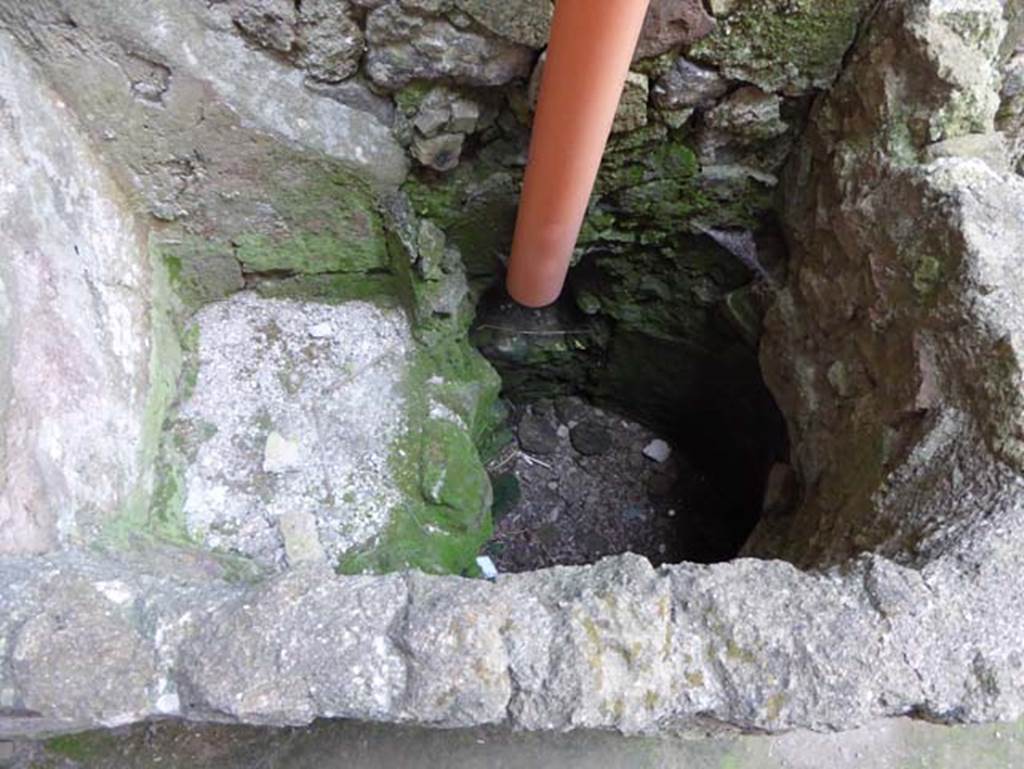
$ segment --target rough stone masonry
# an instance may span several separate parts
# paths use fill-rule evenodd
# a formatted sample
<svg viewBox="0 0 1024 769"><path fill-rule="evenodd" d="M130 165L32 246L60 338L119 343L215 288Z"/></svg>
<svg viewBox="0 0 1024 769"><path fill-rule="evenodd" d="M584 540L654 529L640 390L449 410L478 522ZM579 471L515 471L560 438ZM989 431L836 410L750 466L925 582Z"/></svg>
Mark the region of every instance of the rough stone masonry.
<svg viewBox="0 0 1024 769"><path fill-rule="evenodd" d="M583 241L576 307L622 339L691 344L739 306L743 274L699 232L721 229L758 233L778 192L791 261L770 292L760 347L766 378L787 419L802 496L797 508L762 520L741 560L654 568L636 555L500 578L494 583L453 576L485 531L491 492L480 462L495 423L496 376L467 342L477 281L494 274L487 243L461 214L495 213L514 194L529 106L527 83L551 8L544 0L513 3L516 13L473 2L274 2L0 2L0 165L0 253L0 567L0 736L44 735L167 717L255 724L305 724L320 716L446 727L493 724L533 730L591 727L634 733L721 727L768 731L848 728L880 716L910 715L947 722L1011 719L1023 715L1024 456L1022 442L1024 182L1020 176L1020 8L992 0L889 0L822 4L751 0L723 3L656 2L636 74L655 80L645 114L617 139ZM313 422L315 410L244 414L203 408L215 366L234 360L225 382L264 382L263 398L335 388L316 361L355 355L386 333L402 339L409 357L372 370L382 390L417 384L381 406L381 426L404 405L417 427L378 488L405 501L379 539L339 564L309 522L283 529L273 511L281 489L251 482L296 467L306 445L284 421ZM228 506L184 512L198 479L219 478L262 504L267 546L212 548L186 524L232 513ZM288 351L274 371L259 371L230 345L239 318L242 337L263 326L262 343ZM240 475L216 446L221 430L261 440L238 447ZM589 281L592 264L618 273L619 282ZM581 359L546 348L554 365ZM184 439L172 428L195 417ZM680 253L698 266L672 268ZM361 312L374 323L343 323Z"/></svg>

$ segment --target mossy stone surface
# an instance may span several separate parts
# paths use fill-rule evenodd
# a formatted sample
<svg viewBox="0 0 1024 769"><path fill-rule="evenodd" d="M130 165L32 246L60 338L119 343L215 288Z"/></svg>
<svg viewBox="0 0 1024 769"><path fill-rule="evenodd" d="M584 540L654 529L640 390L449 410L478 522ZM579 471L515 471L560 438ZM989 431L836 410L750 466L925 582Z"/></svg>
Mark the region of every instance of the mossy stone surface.
<svg viewBox="0 0 1024 769"><path fill-rule="evenodd" d="M720 19L716 30L695 45L689 53L694 59L717 66L727 77L756 84L765 91L784 91L791 94L827 87L837 75L844 55L853 44L859 24L872 4L869 0L751 0L739 4L726 18Z"/></svg>
<svg viewBox="0 0 1024 769"><path fill-rule="evenodd" d="M404 495L402 503L392 511L389 527L371 548L344 558L337 567L340 573L385 572L414 568L430 573L474 574L476 554L491 535L492 488L478 450L500 426L501 412L495 409L501 382L492 368L464 339L454 340L435 350L422 349L411 367L404 387L408 404L406 432L392 448L391 471Z"/></svg>
<svg viewBox="0 0 1024 769"><path fill-rule="evenodd" d="M257 272L279 270L308 274L365 272L387 267L387 253L383 227L373 194L365 183L355 177L338 171L291 188L281 190L275 202L275 209L283 224L280 232L240 234L235 241L237 246L236 257L248 270Z"/></svg>

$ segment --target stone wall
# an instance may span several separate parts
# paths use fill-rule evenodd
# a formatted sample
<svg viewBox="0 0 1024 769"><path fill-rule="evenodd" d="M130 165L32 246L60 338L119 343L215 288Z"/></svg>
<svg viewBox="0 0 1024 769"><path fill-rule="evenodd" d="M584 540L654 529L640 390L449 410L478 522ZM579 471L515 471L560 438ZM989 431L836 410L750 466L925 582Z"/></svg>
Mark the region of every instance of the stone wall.
<svg viewBox="0 0 1024 769"><path fill-rule="evenodd" d="M0 22L65 102L146 232L149 253L170 274L179 337L190 355L196 343L186 321L195 310L248 287L266 296L318 301L402 301L419 344L443 349L431 359L453 379L474 378L483 402L493 402L494 375L470 355L465 332L482 293L500 278L521 181L531 113L552 8L546 0L512 3L500 10L478 2L291 2L287 0L127 4L47 0L41 3L0 2ZM780 173L814 93L830 82L866 8L862 0L824 9L813 3L716 6L714 19L698 1L654 2L644 32L564 304L543 335L485 314L473 338L501 368L507 395L531 398L552 388L581 390L706 450L708 468L731 468L751 481L739 487L724 476L715 482L733 507L749 506L771 464L782 457L781 422L758 373L755 350L767 287L780 275L782 252L772 213ZM183 539L182 452L167 431L154 504L117 505L118 538L142 528ZM470 431L484 451L494 420L475 407Z"/></svg>
<svg viewBox="0 0 1024 769"><path fill-rule="evenodd" d="M943 9L934 4L882 4L868 35L827 98L818 103L800 151L789 166L785 219L792 249L791 278L769 315L762 360L768 381L788 418L805 499L795 516L765 522L749 547L751 553L778 555L802 564L836 563L868 549L915 563L940 555L983 516L1016 506L1021 466L1021 335L1024 325L1018 297L1024 289L1016 263L1021 252L1020 212L1024 191L1020 177L1010 173L1005 137L993 128L1000 102L1000 46L1006 29L1001 4L992 2Z"/></svg>
<svg viewBox="0 0 1024 769"><path fill-rule="evenodd" d="M262 461L266 441L283 433L266 387L243 403L237 385L253 373L239 367L233 380L211 378L200 362L213 344L192 313L245 288L300 303L299 313L324 316L328 304L360 299L387 307L390 314L370 312L344 336L353 387L304 358L315 338L284 340L291 356L275 362L289 397L306 392L312 410L338 415L378 370L374 347L412 335L407 346L393 344L394 364L372 394L378 404L391 392L396 405L387 429L348 430L333 463L305 458L326 480L295 485L286 505L306 509L312 499L328 509L323 520L345 514L377 520L377 527L355 526L348 537L323 524L322 537L348 546L326 548L325 557L349 570L415 567L445 572L466 570L489 531L490 490L479 455L499 419L496 376L466 341L472 310L458 253L446 246L444 233L420 224L394 192L410 162L376 108L385 102L362 86L356 106L304 86L305 72L254 45L243 8L218 4L112 5L54 2L0 5L6 47L21 60L44 95L27 101L28 74L11 72L13 119L31 126L38 113L54 127L14 160L24 174L75 177L104 207L57 201L51 220L62 221L60 204L73 213L70 225L85 230L82 242L61 248L62 258L102 260L81 276L69 271L49 337L68 338L57 323L72 319L88 325L95 359L113 345L109 363L67 356L61 376L17 366L29 387L48 382L45 398L63 403L83 398L84 424L76 426L66 413L58 421L84 448L71 450L69 438L17 423L34 419L27 403L12 412L12 442L34 432L72 456L35 459L33 447L10 447L23 468L11 495L12 517L27 509L51 530L58 516L65 533L20 534L6 549L52 550L71 541L74 528L88 526L76 540L139 548L153 536L188 546L219 546L230 570L252 571L234 556L259 554L262 567L285 564L285 536L274 526L256 533L252 516L226 516L218 495L245 490L258 508L287 482ZM302 40L323 47L301 59L313 85L352 74L330 49L347 28L309 4ZM110 363L138 366L130 402L112 417L113 404L88 402L122 397L107 374L91 394L73 390L73 382ZM240 447L240 425L189 413L201 396L247 413L258 449ZM38 250L42 201L11 233L14 249ZM66 132L84 169L59 170L68 160L44 158L52 132ZM111 275L126 289L120 303L137 287L136 305L105 307ZM86 251L94 231L103 231L111 255ZM13 323L33 327L35 309L15 306ZM373 319L386 317L402 331L380 338ZM302 540L316 522L300 517L292 541ZM14 277L35 289L46 281L20 269ZM218 364L245 362L222 346ZM14 205L35 204L12 185ZM334 444L334 437L308 438L318 448ZM446 462L459 470L443 483ZM380 481L356 482L372 470ZM146 402L148 381L159 390ZM63 116L48 114L59 99ZM45 493L69 498L30 500ZM78 478L99 473L101 483ZM116 242L117 227L130 233ZM315 403L330 391L334 401Z"/></svg>
<svg viewBox="0 0 1024 769"><path fill-rule="evenodd" d="M86 141L73 128L75 114L51 89L22 51L6 37L0 39L0 163L5 169L0 192L0 352L0 553L45 551L90 542L118 510L145 504L152 482L152 466L161 423L173 391L178 352L169 325L170 293L162 266L145 259L145 232L134 219L127 201Z"/></svg>
<svg viewBox="0 0 1024 769"><path fill-rule="evenodd" d="M803 495L797 510L764 520L749 552L788 559L655 568L635 556L484 581L423 573L462 570L487 517L470 526L452 511L486 511L490 491L480 461L495 423L495 374L467 343L475 298L495 274L501 228L518 188L529 116L528 82L551 8L547 3L365 2L1 3L3 78L0 147L22 182L0 188L16 256L2 266L4 345L42 351L46 365L68 364L64 378L4 366L5 436L48 438L37 426L58 413L62 430L87 416L89 444L59 435L62 465L44 478L46 495L66 488L86 550L59 535L62 497L29 521L20 511L7 550L51 552L0 557L0 736L53 734L166 717L259 724L306 724L321 716L445 727L502 724L521 730L615 729L630 733L717 728L770 731L849 728L876 717L908 715L946 722L1019 718L1023 711L1020 580L1024 512L1020 440L1022 181L1011 170L996 120L1015 147L1014 56L1002 5L994 0L881 0L858 35L866 3L712 2L715 25L699 3L656 2L617 135L602 175L564 313L586 324L579 333L557 328L549 360L564 363L575 339L608 354L657 342L663 360L693 349L718 362L716 389L754 358L762 302L770 304L761 362L789 423ZM419 411L395 477L410 505L385 538L341 563L309 555L308 538L282 533L283 557L261 571L180 532L187 506L171 492L129 505L154 462L160 480L201 476L208 463L173 471L174 450L193 462L216 435L202 423L238 414L205 408L218 363L235 361L229 312L282 313L278 331L262 323L263 364L283 350L311 351L302 364L228 381L213 402L266 374L272 398L322 382L315 361L332 358L329 326L362 306L412 348L406 399ZM293 417L275 411L242 453L266 473L294 469L304 443L275 421ZM163 316L174 320L187 354L182 378L173 354L150 366ZM782 192L791 270L770 255L772 197ZM180 385L158 458L151 428L163 417L174 378ZM20 253L55 254L52 279ZM113 516L120 536L93 538L91 526ZM49 307L24 304L27 288L66 303ZM304 329L288 320L296 307L318 322ZM7 449L5 468L32 455ZM252 490L270 508L276 487ZM110 485L100 463L117 459ZM161 264L175 294L160 289Z"/></svg>

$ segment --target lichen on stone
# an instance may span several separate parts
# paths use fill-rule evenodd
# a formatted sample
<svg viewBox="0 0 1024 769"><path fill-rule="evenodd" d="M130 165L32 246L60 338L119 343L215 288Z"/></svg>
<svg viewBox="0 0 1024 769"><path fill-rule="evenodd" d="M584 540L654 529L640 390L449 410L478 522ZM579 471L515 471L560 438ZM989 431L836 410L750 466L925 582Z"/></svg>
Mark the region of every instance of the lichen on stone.
<svg viewBox="0 0 1024 769"><path fill-rule="evenodd" d="M275 209L281 223L281 233L241 233L235 238L236 258L249 271L285 271L304 274L368 272L386 267L387 259L383 228L373 197L367 185L354 176L336 172L311 180L304 180L301 185L280 191L275 200Z"/></svg>
<svg viewBox="0 0 1024 769"><path fill-rule="evenodd" d="M718 66L727 77L752 83L767 91L782 91L793 94L827 87L837 75L844 55L853 43L859 24L871 5L871 0L755 0L739 4L728 16L719 20L716 30L689 50L695 60Z"/></svg>

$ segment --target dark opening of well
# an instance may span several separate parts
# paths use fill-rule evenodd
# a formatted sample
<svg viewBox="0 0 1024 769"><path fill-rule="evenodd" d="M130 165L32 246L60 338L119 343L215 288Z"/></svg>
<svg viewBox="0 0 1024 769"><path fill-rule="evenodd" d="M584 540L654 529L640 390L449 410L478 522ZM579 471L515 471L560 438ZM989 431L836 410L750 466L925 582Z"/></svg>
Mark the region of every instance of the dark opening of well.
<svg viewBox="0 0 1024 769"><path fill-rule="evenodd" d="M491 288L479 303L473 339L502 375L505 397L518 407L549 403L574 394L601 408L646 426L671 444L682 468L669 491L672 525L658 529L668 536L659 549L645 554L654 562L715 562L735 558L761 516L767 479L773 464L786 461L787 449L785 423L762 378L758 361L756 331L737 322L736 313L721 301L699 314L670 294L652 295L650 302L656 312L678 312L682 322L699 316L694 326L679 334L652 334L634 324L582 311L587 293L614 290L607 282L615 277L601 273L601 260L589 258L572 272L563 299L545 310L531 310L514 305L500 287ZM738 292L759 293L758 276L743 267ZM696 236L690 240L703 252L715 248L708 237ZM764 295L750 298L753 317L759 319ZM721 248L718 256L734 271L736 258ZM685 245L678 257L682 265L687 258Z"/></svg>

